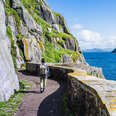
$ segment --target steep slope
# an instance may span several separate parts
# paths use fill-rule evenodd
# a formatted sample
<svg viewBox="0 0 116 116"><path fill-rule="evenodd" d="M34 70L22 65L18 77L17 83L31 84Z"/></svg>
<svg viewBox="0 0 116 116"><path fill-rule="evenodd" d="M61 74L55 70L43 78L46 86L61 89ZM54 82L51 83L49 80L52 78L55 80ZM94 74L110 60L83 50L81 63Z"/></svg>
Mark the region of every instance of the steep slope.
<svg viewBox="0 0 116 116"><path fill-rule="evenodd" d="M101 70L99 71L99 69L90 67L86 62L82 54L77 40L70 32L62 15L53 11L45 1L46 0L0 0L1 1L0 6L1 10L0 11L0 44L1 48L0 53L1 62L0 67L2 67L1 72L0 79L1 77L0 84L0 101L3 100L7 100L13 92L14 89L18 89L18 80L14 70L14 68L16 69L24 68L26 66L26 62L29 62L40 63L42 57L44 57L45 58L47 62L51 62L70 63L74 64L77 68L77 63L79 67L80 68L86 70L91 74L97 75L99 76L98 72L101 76L102 74ZM12 66L14 62L14 67Z"/></svg>
<svg viewBox="0 0 116 116"><path fill-rule="evenodd" d="M75 39L69 31L64 20L64 17L58 13L55 12L51 10L48 4L43 0L6 0L5 6L7 31L9 35L12 45L11 49L13 49L11 53L13 57L14 63L16 68L20 68L24 66L24 62L28 61L33 62L40 62L41 58L41 57L45 57L46 61L49 62L68 62L70 63L75 62L85 63L85 61L81 53L76 37Z"/></svg>
<svg viewBox="0 0 116 116"><path fill-rule="evenodd" d="M18 79L16 74L15 73L13 64L11 55L10 54L10 50L7 48L11 45L10 44L8 37L6 35L6 31L5 18L5 14L3 4L0 0L0 48L1 46L0 51L0 101L4 101L9 99L8 98L14 93L14 90L17 90L19 87Z"/></svg>

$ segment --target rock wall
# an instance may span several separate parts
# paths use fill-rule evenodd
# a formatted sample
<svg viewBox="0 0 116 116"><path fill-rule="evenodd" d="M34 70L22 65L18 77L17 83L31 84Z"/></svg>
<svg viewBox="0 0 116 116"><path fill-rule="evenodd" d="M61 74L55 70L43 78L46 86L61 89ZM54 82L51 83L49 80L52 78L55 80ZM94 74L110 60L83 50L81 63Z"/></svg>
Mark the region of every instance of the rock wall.
<svg viewBox="0 0 116 116"><path fill-rule="evenodd" d="M116 83L116 82L110 81L108 81L104 79L100 79L96 77L86 75L88 74L81 70L80 71L76 69L71 67L61 66L50 66L51 77L62 80L67 81L67 89L66 91L68 95L68 105L69 109L73 112L74 116L115 116L116 112L115 107L114 109L115 101L116 97L110 93L112 93L114 92L114 88L116 91L116 86L112 88L112 84ZM107 88L107 85L109 85L109 88ZM71 72L73 73L68 73Z"/></svg>
<svg viewBox="0 0 116 116"><path fill-rule="evenodd" d="M12 60L12 58L10 52L10 42L7 36L6 35L6 31L5 18L5 14L4 7L2 1L0 1L0 48L1 46L0 51L0 101L4 101L8 100L8 98L15 92L13 91L19 89L19 84L17 76L15 73L14 66Z"/></svg>
<svg viewBox="0 0 116 116"><path fill-rule="evenodd" d="M68 79L68 92L69 98L67 99L71 102L69 102L70 105L69 106L73 113L79 116L109 116L109 113L106 107L103 103L101 99L95 89L91 88L88 84L88 86L77 79L69 76Z"/></svg>

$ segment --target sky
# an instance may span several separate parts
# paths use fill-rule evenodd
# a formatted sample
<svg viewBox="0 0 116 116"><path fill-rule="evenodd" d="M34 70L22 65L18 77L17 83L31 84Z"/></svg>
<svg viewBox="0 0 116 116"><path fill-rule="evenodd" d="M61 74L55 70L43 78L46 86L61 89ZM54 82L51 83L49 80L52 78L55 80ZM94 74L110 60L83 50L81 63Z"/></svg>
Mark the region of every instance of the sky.
<svg viewBox="0 0 116 116"><path fill-rule="evenodd" d="M52 9L57 12L61 13L64 17L71 32L78 40L80 45L81 49L85 49L100 48L104 49L105 48L116 48L116 0L46 0Z"/></svg>

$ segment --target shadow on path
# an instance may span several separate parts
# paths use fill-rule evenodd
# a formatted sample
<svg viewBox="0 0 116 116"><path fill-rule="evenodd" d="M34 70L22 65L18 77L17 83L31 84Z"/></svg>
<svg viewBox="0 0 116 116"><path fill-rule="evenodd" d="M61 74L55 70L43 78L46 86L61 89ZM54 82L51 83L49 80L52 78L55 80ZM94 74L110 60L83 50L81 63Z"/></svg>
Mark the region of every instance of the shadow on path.
<svg viewBox="0 0 116 116"><path fill-rule="evenodd" d="M56 81L59 83L60 87L53 93L45 98L40 105L38 109L38 111L37 116L64 116L64 112L63 108L62 99L63 93L64 93L66 89L66 85L65 82L60 81Z"/></svg>
<svg viewBox="0 0 116 116"><path fill-rule="evenodd" d="M16 116L64 116L64 112L63 108L62 99L63 93L65 92L66 88L66 82L60 81L58 81L53 78L49 78L47 81L47 85L46 90L42 93L40 93L40 81L39 77L36 77L38 76L34 74L34 75L29 73L25 71L20 71L19 70L18 75L21 79L27 80L31 82L36 85L35 87L29 90L25 91L20 91L18 92L25 93L26 93L26 96L25 96L23 101L20 106L18 111L16 112Z"/></svg>

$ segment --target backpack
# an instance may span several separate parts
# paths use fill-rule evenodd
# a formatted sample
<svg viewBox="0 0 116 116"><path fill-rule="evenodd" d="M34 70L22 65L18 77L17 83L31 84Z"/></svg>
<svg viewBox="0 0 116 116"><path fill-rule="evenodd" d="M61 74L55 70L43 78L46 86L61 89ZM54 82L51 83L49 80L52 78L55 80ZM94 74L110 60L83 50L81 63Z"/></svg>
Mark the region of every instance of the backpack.
<svg viewBox="0 0 116 116"><path fill-rule="evenodd" d="M47 73L47 68L45 64L43 66L41 63L40 68L40 74L41 76L45 76Z"/></svg>

